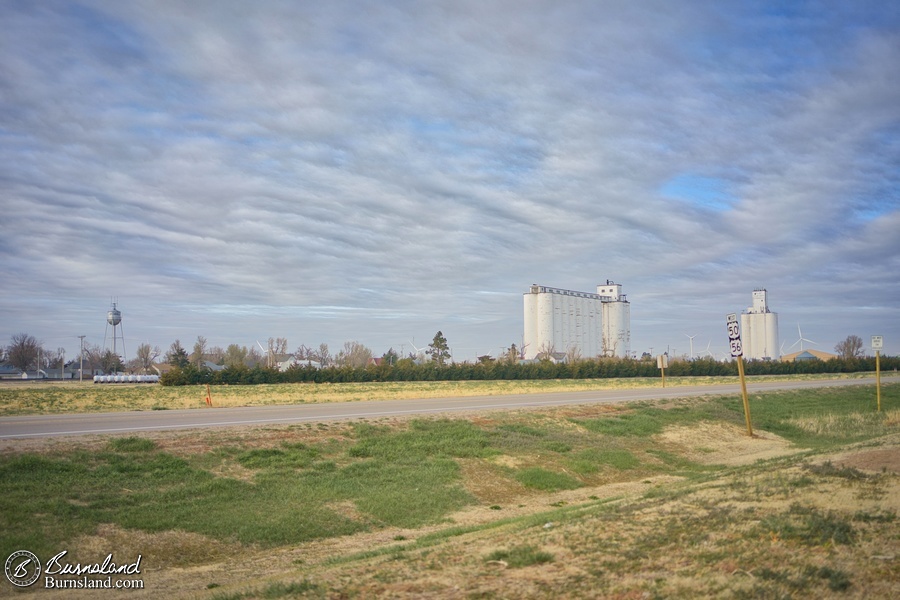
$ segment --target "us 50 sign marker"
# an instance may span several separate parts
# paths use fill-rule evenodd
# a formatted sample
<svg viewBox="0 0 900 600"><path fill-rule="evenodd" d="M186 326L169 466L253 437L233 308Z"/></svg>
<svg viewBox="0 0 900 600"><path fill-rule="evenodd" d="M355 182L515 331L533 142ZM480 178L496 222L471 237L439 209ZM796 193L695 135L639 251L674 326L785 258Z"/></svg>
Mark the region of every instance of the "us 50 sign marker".
<svg viewBox="0 0 900 600"><path fill-rule="evenodd" d="M748 436L753 436L748 397L742 355L743 354L740 327L736 313L729 313L726 318L729 343L732 357L736 358L737 362L742 392L742 396Z"/></svg>
<svg viewBox="0 0 900 600"><path fill-rule="evenodd" d="M742 344L739 324L735 313L727 314L727 327L731 354L733 358L741 357L743 353L742 350Z"/></svg>

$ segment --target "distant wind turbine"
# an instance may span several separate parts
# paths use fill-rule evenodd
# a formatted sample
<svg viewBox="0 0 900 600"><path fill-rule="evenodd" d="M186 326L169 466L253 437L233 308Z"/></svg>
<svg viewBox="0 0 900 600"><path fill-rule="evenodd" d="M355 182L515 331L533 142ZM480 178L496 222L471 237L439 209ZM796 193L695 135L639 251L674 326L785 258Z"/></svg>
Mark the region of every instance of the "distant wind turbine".
<svg viewBox="0 0 900 600"><path fill-rule="evenodd" d="M801 329L798 322L798 333L799 339L788 349L792 349L799 344L800 352L804 351L803 343L804 341L814 345L818 344L817 343L809 339L803 337Z"/></svg>
<svg viewBox="0 0 900 600"><path fill-rule="evenodd" d="M421 364L425 362L425 348L418 348L415 344L413 340L408 340L416 352L416 363Z"/></svg>
<svg viewBox="0 0 900 600"><path fill-rule="evenodd" d="M692 336L691 335L685 334L689 339L690 341L690 358L692 361L694 357L693 348L693 340L696 336L696 334Z"/></svg>

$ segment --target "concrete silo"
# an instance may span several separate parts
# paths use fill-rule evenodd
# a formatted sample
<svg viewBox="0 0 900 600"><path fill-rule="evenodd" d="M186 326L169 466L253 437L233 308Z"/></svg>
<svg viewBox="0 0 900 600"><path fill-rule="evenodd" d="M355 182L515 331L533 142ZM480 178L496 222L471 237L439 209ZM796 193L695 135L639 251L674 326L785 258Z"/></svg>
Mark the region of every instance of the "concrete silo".
<svg viewBox="0 0 900 600"><path fill-rule="evenodd" d="M753 293L753 304L741 316L741 334L743 349L743 357L748 360L777 360L781 357L778 342L778 314L769 310L767 300L767 289L756 289Z"/></svg>
<svg viewBox="0 0 900 600"><path fill-rule="evenodd" d="M627 356L630 345L630 307L621 292L621 286L607 282L607 286L598 286L598 293L580 292L534 284L524 296L524 357L530 359L549 353L586 358L601 356Z"/></svg>
<svg viewBox="0 0 900 600"><path fill-rule="evenodd" d="M625 358L630 356L630 305L622 291L622 286L607 280L606 284L597 286L598 294L602 299L602 356L613 357Z"/></svg>

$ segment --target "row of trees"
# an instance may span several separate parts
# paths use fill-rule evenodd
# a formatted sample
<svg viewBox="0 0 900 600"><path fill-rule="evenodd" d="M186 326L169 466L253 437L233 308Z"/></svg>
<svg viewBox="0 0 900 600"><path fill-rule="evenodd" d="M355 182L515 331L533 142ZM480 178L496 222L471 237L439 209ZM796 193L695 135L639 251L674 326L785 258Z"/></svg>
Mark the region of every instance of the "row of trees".
<svg viewBox="0 0 900 600"><path fill-rule="evenodd" d="M288 351L288 341L284 338L269 338L266 348L256 348L232 344L224 349L215 346L210 347L203 336L198 336L190 355L179 340L175 340L165 355L165 362L181 369L190 365L198 369L209 363L230 368L243 366L252 367L263 364L268 368L274 368L283 362L303 366L325 368L335 366L340 367L365 368L375 356L371 349L357 341L347 341L335 355L331 353L327 344L323 343L316 348L301 345L293 352ZM446 365L450 359L449 343L439 330L435 335L425 354L429 355L431 361L440 366ZM394 365L404 358L415 361L420 358L412 353L403 358L395 349L391 348L381 356L382 361L390 365ZM139 348L138 354L143 349L149 350L149 346ZM155 357L160 355L158 347L155 351Z"/></svg>
<svg viewBox="0 0 900 600"><path fill-rule="evenodd" d="M229 385L275 383L320 383L398 381L513 380L613 378L634 377L661 377L655 361L613 358L589 359L566 363L555 363L548 360L528 363L494 360L475 363L453 363L440 366L435 361L419 364L407 357L392 364L384 363L361 368L334 365L325 369L296 365L284 371L259 366L251 368L245 366L231 367L218 371L197 368L192 365L172 370L161 377L162 385L217 384ZM747 375L865 372L875 371L875 358L836 358L828 361L817 360L794 362L749 361L744 364ZM718 376L737 375L737 362L723 362L708 358L689 361L672 361L665 373L670 376ZM900 368L900 357L882 357L881 369L888 370Z"/></svg>
<svg viewBox="0 0 900 600"><path fill-rule="evenodd" d="M224 348L209 345L206 337L198 336L190 352L176 339L164 356L158 346L152 347L148 344L140 344L135 351L135 357L126 363L117 355L96 345L84 345L84 368L87 373L98 371L105 373L127 372L145 374L154 372L155 364L162 355L165 362L182 370L192 366L196 373L202 373L208 363L232 369L250 369L263 365L270 370L286 363L298 367L335 368L357 370L366 368L374 356L372 350L357 341L347 342L334 356L324 342L315 348L302 345L293 352L288 352L288 341L284 338L268 338L267 347L249 347L232 344ZM22 371L62 369L65 364L65 351L62 347L52 351L46 349L32 336L23 333L14 335L6 348L0 347L0 361L5 361ZM422 355L411 353L404 357L391 348L381 356L381 364L387 367L424 366L447 367L451 360L449 344L442 332L438 331ZM479 363L485 365L496 363L504 368L483 368L474 377L456 377L451 374L450 378L480 378L482 373L496 371L507 373L509 365L515 365L522 357L521 351L513 343L497 360L487 356L479 358ZM838 357L847 362L861 358L864 352L863 340L858 336L851 335L834 347ZM584 360L576 354L566 353L567 369L577 364L577 370L596 371L583 365L600 364L595 360ZM714 371L703 359L690 362L693 370ZM672 369L682 369L674 361L669 372L678 376ZM538 356L546 358L554 354L549 350ZM777 371L786 367L769 366L768 371ZM421 370L428 379L434 376L426 369ZM543 373L549 370L545 365L537 370ZM513 378L527 378L516 374ZM365 380L369 375L358 375ZM71 362L80 362L80 356ZM813 369L817 367L809 366L802 369ZM642 358L651 359L648 353ZM403 370L405 378L409 369ZM748 363L748 370L754 367ZM585 375L589 377L606 375Z"/></svg>

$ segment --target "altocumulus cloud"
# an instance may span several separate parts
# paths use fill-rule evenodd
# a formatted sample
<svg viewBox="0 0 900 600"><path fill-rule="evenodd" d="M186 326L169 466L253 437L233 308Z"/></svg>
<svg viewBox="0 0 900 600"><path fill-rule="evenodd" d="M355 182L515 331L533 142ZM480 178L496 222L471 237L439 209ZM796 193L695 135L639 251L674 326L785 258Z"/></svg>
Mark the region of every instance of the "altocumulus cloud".
<svg viewBox="0 0 900 600"><path fill-rule="evenodd" d="M116 296L125 315L125 339L167 347L177 337L187 345L199 334L220 345L282 335L294 346L359 340L382 352L414 338L420 346L441 328L461 359L496 350L521 338L521 293L533 282L587 291L608 277L624 284L632 304L633 350L687 346L685 332L722 347L724 314L747 307L753 287L768 287L772 308L781 314L782 340L792 341L796 324L825 351L848 335L884 334L890 353L899 351L900 184L900 9L887 2L826 3L813 6L760 2L377 2L85 2L6 3L0 9L0 232L2 340L23 330L74 355L79 333L99 344L109 299Z"/></svg>

